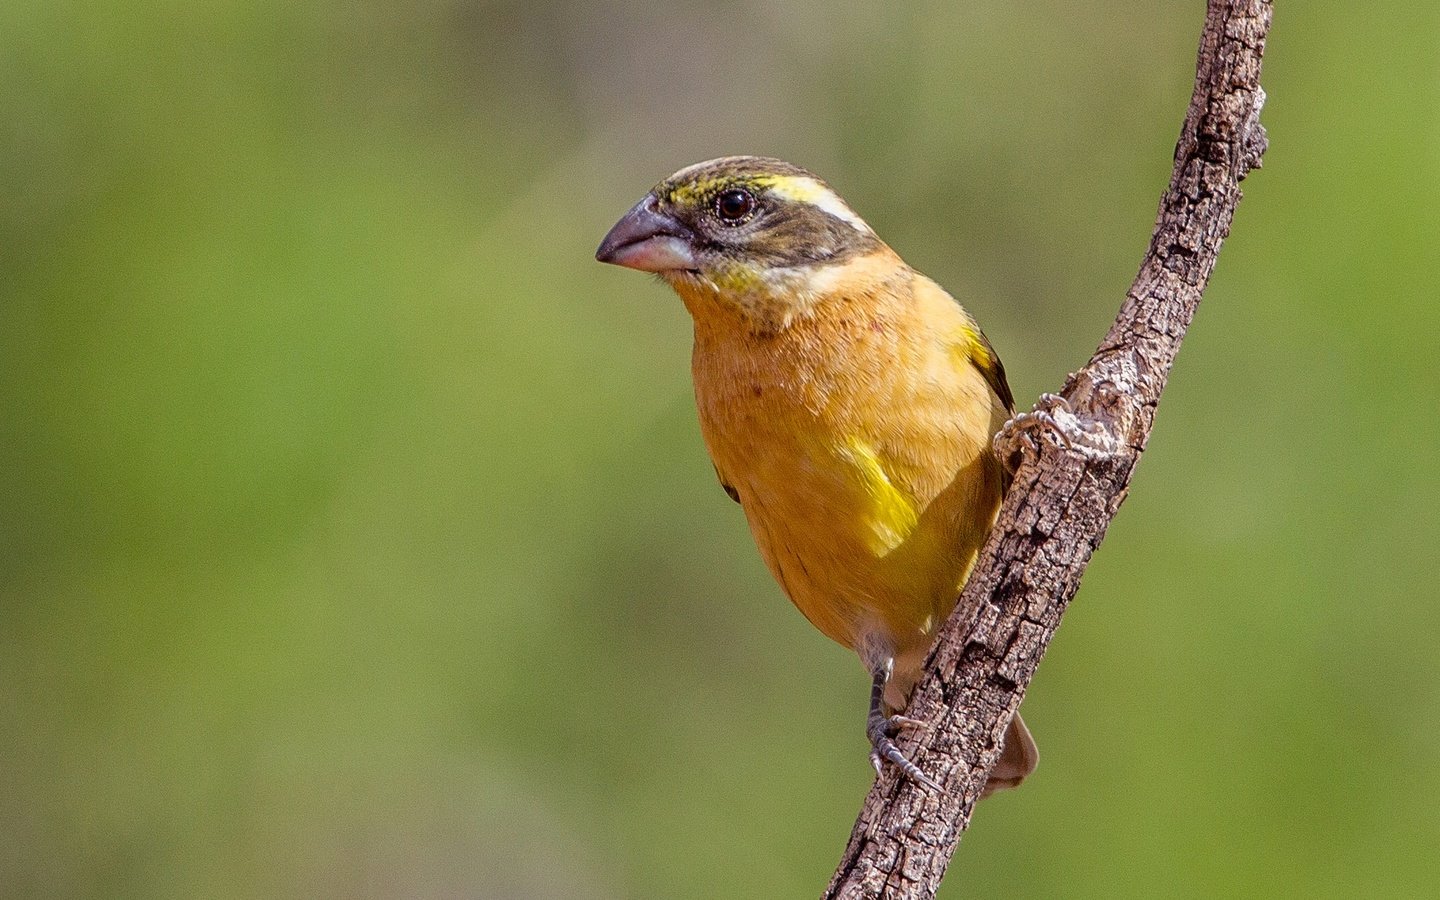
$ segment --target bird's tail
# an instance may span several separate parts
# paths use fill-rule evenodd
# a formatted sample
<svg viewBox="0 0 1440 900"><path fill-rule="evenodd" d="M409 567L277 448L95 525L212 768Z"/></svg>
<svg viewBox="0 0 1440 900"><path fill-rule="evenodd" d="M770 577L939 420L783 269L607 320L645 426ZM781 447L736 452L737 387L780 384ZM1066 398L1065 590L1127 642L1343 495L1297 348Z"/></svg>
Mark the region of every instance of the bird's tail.
<svg viewBox="0 0 1440 900"><path fill-rule="evenodd" d="M981 795L981 799L997 791L1016 787L1035 770L1038 763L1038 749L1023 719L1017 711L1005 733L1001 755L991 772L989 779Z"/></svg>
<svg viewBox="0 0 1440 900"><path fill-rule="evenodd" d="M982 795L982 799L997 791L1016 787L1037 768L1038 750L1034 739L1018 711L1011 721L1005 733L1000 757L993 768ZM920 653L896 658L892 674L885 687L884 702L886 714L904 711L908 703L910 695L923 670L924 654Z"/></svg>

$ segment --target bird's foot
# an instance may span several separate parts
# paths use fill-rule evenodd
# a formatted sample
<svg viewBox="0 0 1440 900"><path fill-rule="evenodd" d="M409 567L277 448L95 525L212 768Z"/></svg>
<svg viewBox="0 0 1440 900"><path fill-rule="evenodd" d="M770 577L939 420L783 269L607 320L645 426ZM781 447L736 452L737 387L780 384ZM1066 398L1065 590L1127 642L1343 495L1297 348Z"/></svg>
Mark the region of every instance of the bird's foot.
<svg viewBox="0 0 1440 900"><path fill-rule="evenodd" d="M870 761L878 777L885 761L896 766L904 776L931 791L941 791L940 785L921 771L896 745L893 738L905 730L921 730L928 727L924 722L901 715L882 716L873 714L867 721L866 733L872 747Z"/></svg>
<svg viewBox="0 0 1440 900"><path fill-rule="evenodd" d="M1012 470L1017 469L1025 453L1040 455L1043 441L1091 460L1113 456L1118 449L1114 438L1102 423L1082 418L1073 411L1068 400L1059 394L1042 393L1033 410L1017 414L1004 424L992 441L997 456Z"/></svg>

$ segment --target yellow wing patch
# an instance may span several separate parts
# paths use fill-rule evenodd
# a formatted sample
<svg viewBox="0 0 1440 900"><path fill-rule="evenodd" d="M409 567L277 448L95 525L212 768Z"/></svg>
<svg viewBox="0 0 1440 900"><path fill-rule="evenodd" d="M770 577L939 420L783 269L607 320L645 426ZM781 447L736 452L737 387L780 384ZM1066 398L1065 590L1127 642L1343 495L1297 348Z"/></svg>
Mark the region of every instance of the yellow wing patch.
<svg viewBox="0 0 1440 900"><path fill-rule="evenodd" d="M962 349L969 362L980 372L996 395L1002 402L1006 411L1013 412L1014 400L1006 378L1004 367L986 336L972 323L967 323L961 328L962 342Z"/></svg>
<svg viewBox="0 0 1440 900"><path fill-rule="evenodd" d="M917 526L919 516L912 499L893 484L876 451L858 438L852 437L839 450L839 455L853 466L861 481L869 507L863 514L870 550L878 556L884 556L904 543Z"/></svg>

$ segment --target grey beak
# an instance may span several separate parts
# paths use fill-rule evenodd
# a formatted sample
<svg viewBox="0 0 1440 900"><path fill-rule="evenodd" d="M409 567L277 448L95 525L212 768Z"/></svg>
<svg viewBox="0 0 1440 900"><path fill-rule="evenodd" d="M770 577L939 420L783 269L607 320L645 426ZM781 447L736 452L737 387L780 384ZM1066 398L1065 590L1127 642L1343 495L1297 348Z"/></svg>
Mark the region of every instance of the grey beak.
<svg viewBox="0 0 1440 900"><path fill-rule="evenodd" d="M648 196L623 216L606 235L596 252L598 261L650 272L662 272L691 269L697 266L686 227L671 217L655 210L653 194Z"/></svg>

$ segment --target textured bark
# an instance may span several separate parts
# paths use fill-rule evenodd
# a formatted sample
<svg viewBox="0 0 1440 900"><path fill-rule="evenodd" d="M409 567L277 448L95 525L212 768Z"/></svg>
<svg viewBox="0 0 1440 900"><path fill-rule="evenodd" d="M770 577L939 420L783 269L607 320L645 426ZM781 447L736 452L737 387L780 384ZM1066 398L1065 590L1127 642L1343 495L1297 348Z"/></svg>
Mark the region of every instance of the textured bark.
<svg viewBox="0 0 1440 900"><path fill-rule="evenodd" d="M953 616L944 625L906 714L929 723L905 748L922 769L944 787L934 795L887 767L867 797L825 898L928 898L934 896L997 756L999 743L1089 561L1123 499L1149 433L1168 374L1215 263L1241 194L1238 183L1259 164L1267 142L1258 118L1265 97L1258 80L1272 12L1270 0L1209 0L1199 51L1194 92L1177 147L1172 178L1162 199L1150 247L1113 325L1091 360L1069 378L1059 395L1044 395L1035 411L1018 417L997 437L996 446L1018 469L998 520Z"/></svg>

